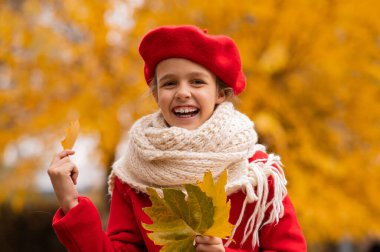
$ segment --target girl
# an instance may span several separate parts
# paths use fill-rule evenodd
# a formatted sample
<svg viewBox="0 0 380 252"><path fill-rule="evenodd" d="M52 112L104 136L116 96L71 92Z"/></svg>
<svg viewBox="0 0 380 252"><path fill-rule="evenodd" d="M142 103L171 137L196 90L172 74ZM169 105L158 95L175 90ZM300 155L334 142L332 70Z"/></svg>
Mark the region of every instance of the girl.
<svg viewBox="0 0 380 252"><path fill-rule="evenodd" d="M107 232L103 232L99 215L95 207L88 198L79 196L75 188L78 171L77 167L70 161L69 156L75 153L71 150L65 150L57 154L48 170L49 175L61 208L57 212L53 220L53 226L60 240L69 251L159 251L160 247L155 245L148 237L141 223L152 223L142 209L151 205L147 192L147 186L159 190L164 187L178 188L187 183L195 184L207 170L211 171L215 180L226 167L229 176L226 189L231 205L229 221L235 226L232 236L235 242L227 242L217 237L196 236L194 243L197 251L306 251L306 244L285 187L286 183L279 158L271 154L266 154L265 148L257 143L257 135L249 118L235 110L230 100L231 96L240 94L246 85L238 50L234 42L226 36L214 36L193 26L165 26L153 30L143 37L139 51L145 63L144 72L146 80L159 107L160 111L142 118L133 125L128 136L128 148L122 157L114 164L109 180L109 189L112 196L109 220Z"/></svg>

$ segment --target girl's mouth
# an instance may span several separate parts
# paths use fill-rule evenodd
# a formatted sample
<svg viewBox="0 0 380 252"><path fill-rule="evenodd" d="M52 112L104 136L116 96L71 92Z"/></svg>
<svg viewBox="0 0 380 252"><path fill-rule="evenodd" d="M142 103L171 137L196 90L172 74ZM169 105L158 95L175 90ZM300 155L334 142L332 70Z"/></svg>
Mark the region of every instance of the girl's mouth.
<svg viewBox="0 0 380 252"><path fill-rule="evenodd" d="M201 111L198 108L194 107L176 107L172 109L172 111L175 115L176 116L182 118L189 118L194 116L198 114Z"/></svg>

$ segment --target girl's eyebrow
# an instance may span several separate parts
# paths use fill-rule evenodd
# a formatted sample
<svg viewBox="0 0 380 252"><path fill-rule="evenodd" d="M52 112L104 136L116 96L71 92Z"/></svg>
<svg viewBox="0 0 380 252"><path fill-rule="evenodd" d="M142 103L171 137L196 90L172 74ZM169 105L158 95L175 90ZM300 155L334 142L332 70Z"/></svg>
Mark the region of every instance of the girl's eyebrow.
<svg viewBox="0 0 380 252"><path fill-rule="evenodd" d="M197 77L209 78L209 75L206 74L202 72L191 72L186 75L190 77L196 76Z"/></svg>
<svg viewBox="0 0 380 252"><path fill-rule="evenodd" d="M167 74L166 74L159 79L158 78L158 82L160 82L166 79L168 79L172 78L176 76L175 74L169 74L171 73Z"/></svg>
<svg viewBox="0 0 380 252"><path fill-rule="evenodd" d="M185 75L188 77L197 77L210 78L210 76L202 72L200 72L194 71L196 72L191 72ZM164 75L157 81L159 82L163 81L163 80L177 77L177 75L175 74L169 73Z"/></svg>

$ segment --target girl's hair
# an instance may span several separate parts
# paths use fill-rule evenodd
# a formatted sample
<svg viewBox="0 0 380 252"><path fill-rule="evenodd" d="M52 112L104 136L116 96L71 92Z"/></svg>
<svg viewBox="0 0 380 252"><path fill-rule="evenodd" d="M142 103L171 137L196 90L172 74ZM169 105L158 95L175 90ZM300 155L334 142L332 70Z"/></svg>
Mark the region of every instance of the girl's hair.
<svg viewBox="0 0 380 252"><path fill-rule="evenodd" d="M232 88L230 87L220 79L217 76L216 79L216 84L219 91L223 91L224 95L225 93L226 101L232 101L234 97L234 92ZM150 83L149 86L149 88L150 90L153 94L157 92L157 81L156 74Z"/></svg>

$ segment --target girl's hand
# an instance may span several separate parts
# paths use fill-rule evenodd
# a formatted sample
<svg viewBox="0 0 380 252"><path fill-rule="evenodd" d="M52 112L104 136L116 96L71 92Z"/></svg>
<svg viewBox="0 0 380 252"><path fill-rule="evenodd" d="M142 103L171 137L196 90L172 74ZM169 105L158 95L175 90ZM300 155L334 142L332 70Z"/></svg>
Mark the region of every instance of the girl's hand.
<svg viewBox="0 0 380 252"><path fill-rule="evenodd" d="M65 150L58 153L54 157L50 166L47 171L54 189L57 198L60 206L65 214L72 208L78 204L78 193L75 186L77 182L78 170L75 164L69 159L69 155L73 155L75 152L71 150Z"/></svg>
<svg viewBox="0 0 380 252"><path fill-rule="evenodd" d="M224 252L225 250L223 243L221 238L208 236L198 236L195 238L195 242L196 250L198 252Z"/></svg>

